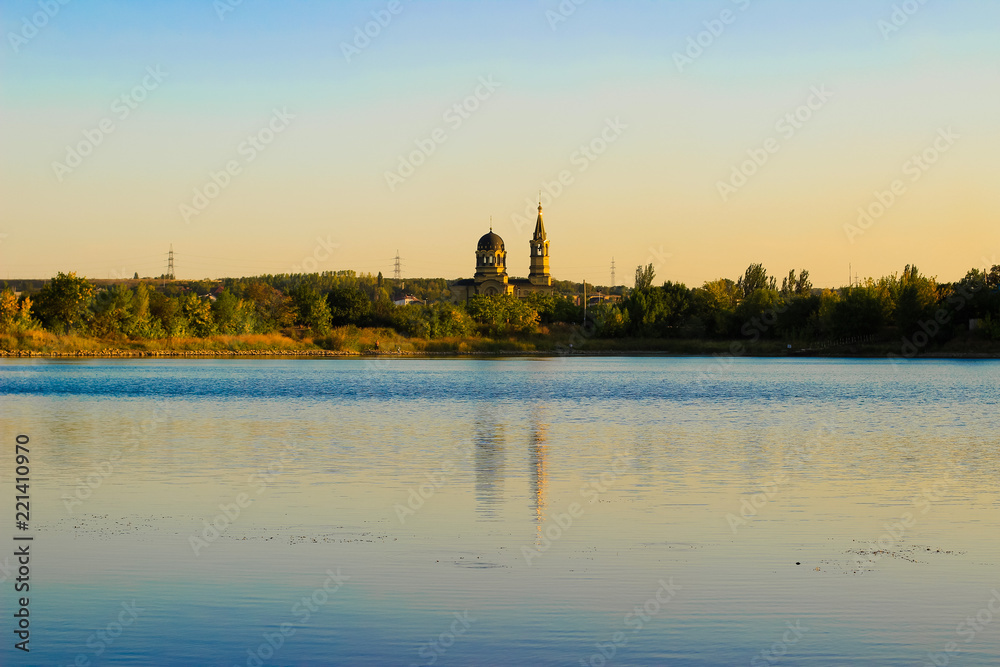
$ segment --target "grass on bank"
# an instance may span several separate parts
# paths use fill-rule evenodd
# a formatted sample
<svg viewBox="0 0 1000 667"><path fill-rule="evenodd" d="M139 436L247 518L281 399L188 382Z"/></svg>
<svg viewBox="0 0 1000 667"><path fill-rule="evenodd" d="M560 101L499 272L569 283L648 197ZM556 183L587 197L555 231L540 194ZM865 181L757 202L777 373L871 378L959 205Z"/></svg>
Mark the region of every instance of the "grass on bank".
<svg viewBox="0 0 1000 667"><path fill-rule="evenodd" d="M692 356L714 355L755 356L780 356L797 355L882 357L893 355L904 357L913 356L904 348L902 338L860 343L814 343L794 342L790 349L785 341L764 340L751 344L747 341L645 338L605 339L583 337L576 328L558 326L529 335L503 338L461 337L434 339L408 338L389 328L364 328L345 326L336 328L326 336L316 337L300 332L288 331L284 333L210 336L205 338L187 337L152 339L103 339L71 334L59 335L39 329L0 335L0 348L4 353L71 354L97 355L113 352L182 353L283 353L326 350L348 354L367 354L378 353L429 354L553 353L612 354L653 353ZM917 356L1000 356L1000 346L995 342L971 335L961 335L941 345L929 344L917 350Z"/></svg>
<svg viewBox="0 0 1000 667"><path fill-rule="evenodd" d="M36 330L0 335L0 350L8 352L25 351L62 354L79 352L94 353L110 350L121 351L167 352L174 351L286 351L315 348L310 341L297 341L281 334L221 335L203 338L191 337L179 337L155 339L99 338L68 334L60 335L45 331Z"/></svg>

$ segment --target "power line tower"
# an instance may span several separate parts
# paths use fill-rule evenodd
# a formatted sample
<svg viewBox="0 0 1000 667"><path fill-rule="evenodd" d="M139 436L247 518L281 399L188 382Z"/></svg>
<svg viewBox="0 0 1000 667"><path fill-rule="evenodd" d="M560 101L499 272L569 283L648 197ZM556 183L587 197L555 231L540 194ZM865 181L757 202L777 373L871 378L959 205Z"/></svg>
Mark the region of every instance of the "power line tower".
<svg viewBox="0 0 1000 667"><path fill-rule="evenodd" d="M170 248L168 255L168 266L166 276L167 279L173 280L175 279L174 258L174 253L171 243Z"/></svg>
<svg viewBox="0 0 1000 667"><path fill-rule="evenodd" d="M399 281L401 280L401 258L397 249L397 253L394 259L395 260L394 271L394 280Z"/></svg>
<svg viewBox="0 0 1000 667"><path fill-rule="evenodd" d="M611 286L612 288L616 286L615 263L614 257L612 258L611 265Z"/></svg>

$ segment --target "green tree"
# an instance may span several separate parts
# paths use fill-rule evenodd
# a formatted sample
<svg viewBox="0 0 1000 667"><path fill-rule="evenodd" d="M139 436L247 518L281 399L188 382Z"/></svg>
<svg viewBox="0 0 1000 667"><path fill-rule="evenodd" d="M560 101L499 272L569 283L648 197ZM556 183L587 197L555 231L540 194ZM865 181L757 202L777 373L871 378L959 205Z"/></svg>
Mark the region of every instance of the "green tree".
<svg viewBox="0 0 1000 667"><path fill-rule="evenodd" d="M810 293L813 287L809 277L809 273L806 269L801 270L797 278L794 269L789 271L788 277L782 279L781 296L801 295Z"/></svg>
<svg viewBox="0 0 1000 667"><path fill-rule="evenodd" d="M996 273L1000 279L1000 266L994 266L990 272L981 271L977 269L972 269L952 288L944 296L945 303L955 312L962 312L962 319L979 319L990 317L995 319L1000 313L1000 291L990 275Z"/></svg>
<svg viewBox="0 0 1000 667"><path fill-rule="evenodd" d="M394 326L408 335L429 339L434 338L459 337L470 335L475 330L475 323L467 312L460 306L447 302L439 302L434 304L422 305L412 305L396 308Z"/></svg>
<svg viewBox="0 0 1000 667"><path fill-rule="evenodd" d="M994 290L1000 289L1000 265L993 265L988 273L986 273L985 281L988 288Z"/></svg>
<svg viewBox="0 0 1000 667"><path fill-rule="evenodd" d="M72 331L85 327L89 305L94 293L94 286L84 278L78 278L74 271L67 274L60 272L39 291L37 311L47 329L59 332Z"/></svg>
<svg viewBox="0 0 1000 667"><path fill-rule="evenodd" d="M589 315L594 321L597 335L603 338L619 338L625 336L629 328L628 311L624 310L616 304L605 302L596 305L588 311Z"/></svg>
<svg viewBox="0 0 1000 667"><path fill-rule="evenodd" d="M141 283L133 290L123 283L118 283L98 292L92 303L92 314L90 320L91 332L98 336L112 337L121 336L128 338L150 338L162 336L164 331L158 320L152 316L150 309L150 291L145 284Z"/></svg>
<svg viewBox="0 0 1000 667"><path fill-rule="evenodd" d="M206 337L215 333L215 328L210 301L203 299L193 293L189 293L180 298L181 313L186 323L184 329L186 334L201 337Z"/></svg>
<svg viewBox="0 0 1000 667"><path fill-rule="evenodd" d="M152 292L145 283L140 283L135 287L131 323L129 335L133 337L148 338L159 338L165 333L159 321L152 314L150 304Z"/></svg>
<svg viewBox="0 0 1000 667"><path fill-rule="evenodd" d="M817 337L825 339L837 335L836 312L837 306L841 299L839 293L828 289L824 289L819 296L819 308L815 314L811 319L812 325L812 329Z"/></svg>
<svg viewBox="0 0 1000 667"><path fill-rule="evenodd" d="M541 324L548 324L556 322L575 323L580 321L582 317L582 306L578 306L570 300L561 295L550 293L533 292L525 299L526 303L537 311Z"/></svg>
<svg viewBox="0 0 1000 667"><path fill-rule="evenodd" d="M125 284L116 284L97 292L93 302L90 328L92 333L100 337L128 336L133 307L133 293Z"/></svg>
<svg viewBox="0 0 1000 667"><path fill-rule="evenodd" d="M320 295L318 289L308 286L304 283L300 283L293 288L290 293L297 316L296 323L302 326L308 327L317 335L328 335L331 328L331 311L326 299Z"/></svg>
<svg viewBox="0 0 1000 667"><path fill-rule="evenodd" d="M295 320L295 313L292 299L281 291L260 280L253 280L249 282L233 286L233 293L248 302L254 313L253 321L256 333L269 333L292 325Z"/></svg>
<svg viewBox="0 0 1000 667"><path fill-rule="evenodd" d="M809 277L809 270L802 269L796 282L794 291L796 295L808 295L812 293L813 285Z"/></svg>
<svg viewBox="0 0 1000 667"><path fill-rule="evenodd" d="M634 289L638 291L651 289L655 275L655 270L653 264L651 263L645 267L641 266L637 266L635 274L635 282Z"/></svg>
<svg viewBox="0 0 1000 667"><path fill-rule="evenodd" d="M180 299L153 291L149 295L149 306L151 319L157 321L160 328L166 336L175 337L185 335L187 322L182 313Z"/></svg>
<svg viewBox="0 0 1000 667"><path fill-rule="evenodd" d="M761 289L776 290L776 279L772 277L768 277L767 273L762 264L757 263L749 265L743 276L738 279L737 284L737 288L741 292L742 298L747 298L755 291Z"/></svg>
<svg viewBox="0 0 1000 667"><path fill-rule="evenodd" d="M932 278L928 278L921 275L916 266L907 265L899 281L895 315L897 324L904 335L908 335L917 331L920 322L933 319L938 302L936 281Z"/></svg>
<svg viewBox="0 0 1000 667"><path fill-rule="evenodd" d="M539 320L538 313L529 305L523 301L511 295L497 295L493 296L475 295L466 303L466 310L472 318L481 325L488 335L505 335L517 333L530 333L536 331Z"/></svg>
<svg viewBox="0 0 1000 667"><path fill-rule="evenodd" d="M789 339L803 339L810 340L815 339L817 333L816 318L821 305L821 299L817 294L794 294L783 298L784 305L783 312L779 313L778 319L775 329L780 336Z"/></svg>
<svg viewBox="0 0 1000 667"><path fill-rule="evenodd" d="M736 320L735 311L740 293L735 282L726 278L721 278L714 281L708 281L700 288L693 291L692 300L692 316L697 318L704 323L707 331L717 336L732 336L738 328Z"/></svg>
<svg viewBox="0 0 1000 667"><path fill-rule="evenodd" d="M363 325L367 323L372 312L372 302L364 291L355 286L334 287L326 296L331 315L332 326L341 326L349 324Z"/></svg>
<svg viewBox="0 0 1000 667"><path fill-rule="evenodd" d="M232 294L229 290L225 288L211 305L212 314L217 333L235 335L251 333L255 332L255 320L253 306Z"/></svg>
<svg viewBox="0 0 1000 667"><path fill-rule="evenodd" d="M769 288L758 288L749 294L745 299L741 300L735 311L736 319L740 322L739 337L750 337L752 342L762 338L772 338L776 336L778 318L785 310L784 302L780 294L777 290ZM772 279L768 284L774 284Z"/></svg>
<svg viewBox="0 0 1000 667"><path fill-rule="evenodd" d="M691 314L692 298L691 291L683 284L668 282L658 288L649 288L642 290L633 290L622 302L622 310L628 313L629 334L637 336L657 337L680 335L680 327Z"/></svg>
<svg viewBox="0 0 1000 667"><path fill-rule="evenodd" d="M873 281L869 280L866 284L847 288L843 290L841 299L833 306L833 324L835 335L842 336L868 335L877 333L886 323L888 314L886 306Z"/></svg>
<svg viewBox="0 0 1000 667"><path fill-rule="evenodd" d="M782 282L782 286L780 291L781 295L786 297L794 294L796 279L796 273L794 269L789 271L788 277L783 278Z"/></svg>

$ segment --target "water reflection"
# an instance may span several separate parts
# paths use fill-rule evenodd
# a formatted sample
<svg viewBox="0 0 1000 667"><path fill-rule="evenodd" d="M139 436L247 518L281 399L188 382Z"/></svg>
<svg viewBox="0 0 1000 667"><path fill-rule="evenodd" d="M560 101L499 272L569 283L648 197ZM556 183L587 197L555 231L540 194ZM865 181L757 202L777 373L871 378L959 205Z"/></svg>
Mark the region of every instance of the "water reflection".
<svg viewBox="0 0 1000 667"><path fill-rule="evenodd" d="M485 410L476 417L474 428L475 460L475 491L477 503L477 512L481 520L498 520L497 511L503 500L504 467L505 459L505 427L500 411L491 407Z"/></svg>
<svg viewBox="0 0 1000 667"><path fill-rule="evenodd" d="M547 434L548 424L544 422L542 418L541 409L536 407L532 410L530 418L529 442L530 484L536 529L539 539L545 518L547 481L547 468L546 459L548 451Z"/></svg>
<svg viewBox="0 0 1000 667"><path fill-rule="evenodd" d="M436 664L529 664L604 663L595 644L617 651L607 664L747 665L799 621L811 630L780 663L811 666L870 664L906 667L958 640L955 626L986 608L1000 562L996 533L1000 453L995 443L1000 363L982 364L740 360L696 397L688 387L706 360L572 358L558 364L524 360L415 360L375 372L360 361L215 361L97 362L86 367L9 360L0 364L0 454L13 461L13 433L31 434L31 520L41 539L31 553L40 608L31 618L41 640L31 664L72 664L89 650L87 640L133 599L147 611L99 656L107 664L261 664L245 657L290 617L292 605L310 595L317 610L275 649L272 664L417 664L465 609L477 622L444 653L429 651ZM962 665L996 665L1000 645L994 623L962 646ZM651 613L660 579L679 585L677 599ZM555 534L556 521L575 501L585 510L569 529ZM351 579L335 595L318 587L340 567ZM560 536L535 557L524 557L540 530ZM196 553L191 543L215 519L219 537ZM0 665L25 663L11 642L0 644ZM389 508L421 490L404 522ZM245 494L251 501L232 522L221 512ZM624 624L637 605L649 616L640 627ZM282 465L265 486L248 475ZM375 399L356 396L366 373ZM4 368L40 368L27 379ZM607 643L624 631L628 643ZM82 500L69 509L62 497ZM10 522L0 532L9 544Z"/></svg>

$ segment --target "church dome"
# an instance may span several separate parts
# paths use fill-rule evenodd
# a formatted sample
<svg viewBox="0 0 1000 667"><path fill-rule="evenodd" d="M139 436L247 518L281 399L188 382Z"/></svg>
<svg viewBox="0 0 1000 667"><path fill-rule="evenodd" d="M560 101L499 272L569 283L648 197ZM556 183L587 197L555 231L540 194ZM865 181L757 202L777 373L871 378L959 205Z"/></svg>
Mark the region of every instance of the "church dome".
<svg viewBox="0 0 1000 667"><path fill-rule="evenodd" d="M481 251L504 251L504 244L502 238L491 231L480 238L477 249Z"/></svg>

